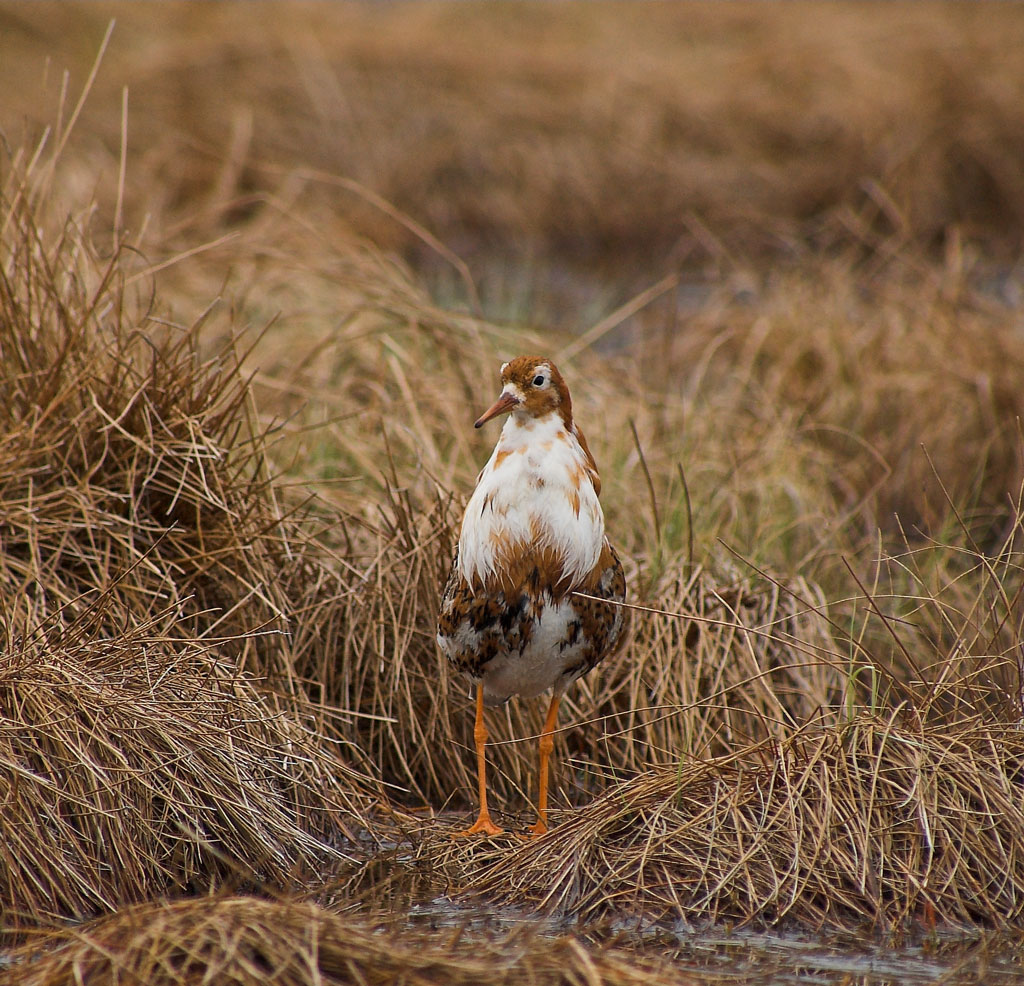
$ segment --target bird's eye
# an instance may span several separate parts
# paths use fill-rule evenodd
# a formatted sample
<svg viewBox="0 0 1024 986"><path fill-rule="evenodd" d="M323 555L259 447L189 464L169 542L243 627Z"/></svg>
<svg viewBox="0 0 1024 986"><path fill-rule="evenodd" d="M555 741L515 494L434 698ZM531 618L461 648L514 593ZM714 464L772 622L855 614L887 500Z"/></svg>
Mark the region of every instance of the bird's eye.
<svg viewBox="0 0 1024 986"><path fill-rule="evenodd" d="M544 385L546 381L544 374L539 374L535 376L532 382L535 387L540 387Z"/></svg>

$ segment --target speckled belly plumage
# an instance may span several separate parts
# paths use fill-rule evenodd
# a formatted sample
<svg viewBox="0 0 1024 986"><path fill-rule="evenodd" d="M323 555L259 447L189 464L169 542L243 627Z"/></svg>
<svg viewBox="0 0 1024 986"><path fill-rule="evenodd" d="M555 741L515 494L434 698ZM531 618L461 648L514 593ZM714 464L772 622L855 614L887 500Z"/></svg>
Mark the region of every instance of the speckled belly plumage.
<svg viewBox="0 0 1024 986"><path fill-rule="evenodd" d="M625 609L601 600L621 602L625 596L625 581L621 563L606 539L597 566L581 584L571 588L561 584L545 584L541 565L527 568L521 581L471 586L460 573L457 552L445 590L439 615L437 641L455 668L483 684L485 701L491 705L502 704L513 694L531 697L553 687L560 692L613 651L623 638Z"/></svg>

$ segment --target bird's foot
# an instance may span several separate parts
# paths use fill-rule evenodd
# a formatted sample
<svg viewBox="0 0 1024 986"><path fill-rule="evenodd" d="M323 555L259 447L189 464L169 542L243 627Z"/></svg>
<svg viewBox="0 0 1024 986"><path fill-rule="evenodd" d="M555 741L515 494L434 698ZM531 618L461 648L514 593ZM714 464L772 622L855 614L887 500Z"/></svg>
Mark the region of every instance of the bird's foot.
<svg viewBox="0 0 1024 986"><path fill-rule="evenodd" d="M545 819L540 816L533 826L530 826L528 830L528 838L533 838L543 835L549 830Z"/></svg>
<svg viewBox="0 0 1024 986"><path fill-rule="evenodd" d="M482 811L472 826L465 830L454 833L454 837L464 837L479 834L483 834L489 836L493 836L503 834L504 830L495 824L487 811Z"/></svg>

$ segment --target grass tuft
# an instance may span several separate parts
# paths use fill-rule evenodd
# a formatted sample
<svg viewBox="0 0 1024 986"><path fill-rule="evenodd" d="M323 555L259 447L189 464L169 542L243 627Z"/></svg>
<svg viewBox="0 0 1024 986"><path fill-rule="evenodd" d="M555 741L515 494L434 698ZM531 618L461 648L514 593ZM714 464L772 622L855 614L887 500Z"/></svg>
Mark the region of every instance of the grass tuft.
<svg viewBox="0 0 1024 986"><path fill-rule="evenodd" d="M758 744L727 757L649 771L608 791L586 807L566 815L550 838L532 843L477 871L470 892L521 906L525 901L592 921L612 913L697 922L723 920L771 924L789 920L807 926L869 927L883 932L924 931L936 925L1018 927L1024 910L1024 821L1020 769L1024 748L1018 727L974 721L939 727L923 727L908 711L896 710L886 716L859 718L840 727Z"/></svg>
<svg viewBox="0 0 1024 986"><path fill-rule="evenodd" d="M194 982L214 982L228 986L260 986L268 981L287 986L336 986L401 982L412 986L531 983L554 986L582 982L598 986L632 986L678 982L674 971L665 963L639 957L622 949L586 947L573 937L549 938L529 924L482 942L471 942L455 931L385 933L366 920L335 914L309 903L225 897L136 907L85 927L60 932L14 954L8 975L24 986L62 986L95 981L130 981L155 986L179 986ZM37 950L45 944L46 954L40 957Z"/></svg>
<svg viewBox="0 0 1024 986"><path fill-rule="evenodd" d="M5 649L0 677L0 801L0 831L5 850L0 868L0 917L7 935L34 926L114 911L130 903L200 891L221 884L281 887L338 855L335 848L369 807L368 795L356 775L337 760L284 703L277 703L237 666L243 640L190 641L160 633L160 625L138 626L114 636L103 633L101 621L82 618L77 623L39 625Z"/></svg>
<svg viewBox="0 0 1024 986"><path fill-rule="evenodd" d="M199 354L203 318L179 329L132 296L130 250L122 246L105 260L75 217L60 217L46 177L13 166L0 219L0 543L0 794L2 933L14 936L35 925L90 916L158 896L192 893L223 884L290 886L300 873L338 855L334 845L365 825L373 783L358 772L360 753L349 745L327 744L314 727L324 713L311 705L296 676L290 635L294 607L331 599L323 553L271 482L265 455L266 434L255 425L249 383L232 348L206 359Z"/></svg>

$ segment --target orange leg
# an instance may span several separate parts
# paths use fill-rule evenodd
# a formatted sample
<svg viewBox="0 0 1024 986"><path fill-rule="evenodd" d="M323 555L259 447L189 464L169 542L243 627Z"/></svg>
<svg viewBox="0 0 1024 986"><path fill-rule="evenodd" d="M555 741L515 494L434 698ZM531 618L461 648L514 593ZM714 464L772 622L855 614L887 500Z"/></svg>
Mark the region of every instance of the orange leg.
<svg viewBox="0 0 1024 986"><path fill-rule="evenodd" d="M476 747L479 787L479 799L480 807L478 817L471 827L455 834L459 836L466 836L483 832L487 835L498 835L504 831L491 820L487 806L485 746L488 735L484 718L483 684L477 686L476 715L474 730L474 738Z"/></svg>
<svg viewBox="0 0 1024 986"><path fill-rule="evenodd" d="M547 807L549 760L554 744L553 735L556 725L561 695L556 691L552 696L546 720L539 741L539 783L538 806L538 820L530 830L533 834L542 835L547 831Z"/></svg>

